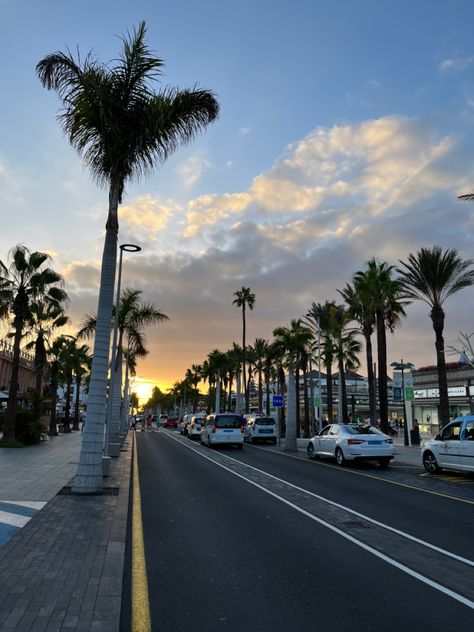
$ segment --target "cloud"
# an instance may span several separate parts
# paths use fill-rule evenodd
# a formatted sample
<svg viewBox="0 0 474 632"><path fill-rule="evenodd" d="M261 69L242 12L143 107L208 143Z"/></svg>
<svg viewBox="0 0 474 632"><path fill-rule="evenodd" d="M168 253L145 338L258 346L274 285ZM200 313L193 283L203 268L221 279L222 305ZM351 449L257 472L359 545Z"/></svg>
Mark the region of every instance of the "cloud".
<svg viewBox="0 0 474 632"><path fill-rule="evenodd" d="M205 170L209 168L211 164L208 160L200 156L194 155L183 162L178 168L178 174L182 182L186 187L190 187L198 182Z"/></svg>
<svg viewBox="0 0 474 632"><path fill-rule="evenodd" d="M233 215L238 214L244 211L248 208L251 198L248 193L244 193L216 195L204 195L192 200L188 204L187 225L183 233L183 237L191 237L195 236L206 226L213 226Z"/></svg>
<svg viewBox="0 0 474 632"><path fill-rule="evenodd" d="M158 233L164 231L173 213L177 210L176 206L161 203L158 199L150 195L145 195L136 198L120 208L119 213L120 224L124 232L129 232L141 236L142 239L148 239L155 240Z"/></svg>
<svg viewBox="0 0 474 632"><path fill-rule="evenodd" d="M250 134L251 130L251 128L247 126L246 126L239 128L239 135L244 136L246 136Z"/></svg>
<svg viewBox="0 0 474 632"><path fill-rule="evenodd" d="M474 61L474 56L469 56L467 57L457 57L447 58L443 60L439 63L439 68L441 72L448 73L457 73L461 72L471 65Z"/></svg>

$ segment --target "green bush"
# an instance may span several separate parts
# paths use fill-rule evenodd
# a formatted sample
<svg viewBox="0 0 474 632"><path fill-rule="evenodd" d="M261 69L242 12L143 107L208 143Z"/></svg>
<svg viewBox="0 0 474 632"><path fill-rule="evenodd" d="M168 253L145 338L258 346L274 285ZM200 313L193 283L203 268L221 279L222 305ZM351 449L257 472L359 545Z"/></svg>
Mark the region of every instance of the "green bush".
<svg viewBox="0 0 474 632"><path fill-rule="evenodd" d="M26 410L19 410L16 415L16 440L26 445L31 445L39 443L41 440L43 429L35 412Z"/></svg>

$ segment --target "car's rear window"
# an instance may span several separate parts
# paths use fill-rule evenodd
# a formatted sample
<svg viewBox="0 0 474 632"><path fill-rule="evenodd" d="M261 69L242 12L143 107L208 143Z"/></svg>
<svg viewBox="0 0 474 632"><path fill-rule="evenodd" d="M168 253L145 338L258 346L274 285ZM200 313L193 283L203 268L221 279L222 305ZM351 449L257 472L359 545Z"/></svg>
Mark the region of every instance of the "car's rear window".
<svg viewBox="0 0 474 632"><path fill-rule="evenodd" d="M214 425L218 428L240 428L243 423L243 418L237 415L233 416L230 415L226 416L216 416L214 421Z"/></svg>
<svg viewBox="0 0 474 632"><path fill-rule="evenodd" d="M261 417L263 418L258 418L255 420L255 424L260 425L275 425L275 423L276 423L274 419L269 417Z"/></svg>
<svg viewBox="0 0 474 632"><path fill-rule="evenodd" d="M379 430L373 426L359 425L347 425L345 424L340 426L343 432L349 434L353 435L362 434L384 434Z"/></svg>

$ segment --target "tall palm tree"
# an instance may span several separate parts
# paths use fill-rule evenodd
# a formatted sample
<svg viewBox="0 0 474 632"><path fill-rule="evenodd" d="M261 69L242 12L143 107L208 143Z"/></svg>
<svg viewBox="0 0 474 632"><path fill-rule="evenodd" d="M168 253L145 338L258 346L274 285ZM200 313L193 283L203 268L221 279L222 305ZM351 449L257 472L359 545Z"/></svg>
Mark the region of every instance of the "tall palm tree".
<svg viewBox="0 0 474 632"><path fill-rule="evenodd" d="M302 325L301 319L293 319L290 324L290 327L277 327L273 332L276 346L279 347L286 357L288 372L287 415L286 424L285 443L284 447L285 451L296 451L297 447L297 433L296 394L297 386L295 380L295 375L296 367L301 352L309 343L312 337L311 331Z"/></svg>
<svg viewBox="0 0 474 632"><path fill-rule="evenodd" d="M345 288L339 292L347 305L349 316L358 323L361 332L364 338L366 355L370 418L373 424L376 419L376 397L374 377L372 341L372 336L375 326L375 313L373 303L370 296L366 292L367 285L364 280L364 273L362 273L362 280L354 276L351 283L346 284Z"/></svg>
<svg viewBox="0 0 474 632"><path fill-rule="evenodd" d="M79 430L79 416L80 396L81 386L86 375L90 370L92 362L92 358L89 353L89 347L86 345L79 346L76 344L72 354L72 361L75 383L75 400L73 426L73 430Z"/></svg>
<svg viewBox="0 0 474 632"><path fill-rule="evenodd" d="M47 305L51 305L59 309L67 298L67 294L60 286L62 282L61 276L45 264L49 263L50 257L46 253L38 252L30 252L24 245L18 245L10 251L8 266L0 261L0 308L3 313L10 313L13 318L14 335L12 369L7 407L3 430L5 440L13 440L17 431L15 424L17 405L19 368L20 364L20 348L25 326L31 317L31 305L33 301L42 301Z"/></svg>
<svg viewBox="0 0 474 632"><path fill-rule="evenodd" d="M74 493L102 492L102 441L104 425L110 331L117 255L118 207L122 202L126 183L137 177L151 172L156 163L162 163L181 143L187 143L218 116L219 106L213 94L207 90L180 90L168 88L154 94L152 83L160 77L163 61L153 55L145 41L146 27L143 21L137 29L123 38L123 51L113 65L100 63L90 54L77 62L70 53L56 52L45 57L37 64L37 75L46 88L57 92L64 106L58 120L70 142L91 169L93 177L99 184L107 185L109 192L109 205L103 254L88 410L88 418L82 443L79 467L73 485Z"/></svg>
<svg viewBox="0 0 474 632"><path fill-rule="evenodd" d="M57 394L59 382L59 376L62 370L62 365L64 354L64 348L68 345L69 337L63 335L56 338L48 349L48 353L50 364L50 390L51 406L49 430L50 436L57 436L56 408L57 400Z"/></svg>
<svg viewBox="0 0 474 632"><path fill-rule="evenodd" d="M255 304L255 294L251 293L251 288L243 287L234 293L235 299L233 300L233 304L242 309L242 355L243 377L243 382L245 390L245 413L249 414L249 394L247 389L246 368L246 310L247 306L252 311Z"/></svg>
<svg viewBox="0 0 474 632"><path fill-rule="evenodd" d="M360 351L361 346L359 341L355 339L356 332L347 328L351 318L347 310L341 305L334 307L333 326L333 334L335 353L338 365L339 377L339 395L341 416L338 423L345 423L349 422L346 381L345 374L346 370L356 370L359 366L358 354Z"/></svg>
<svg viewBox="0 0 474 632"><path fill-rule="evenodd" d="M39 395L42 395L43 387L43 380L45 368L47 361L47 348L51 338L57 330L65 326L70 321L64 311L64 305L47 302L43 300L34 300L30 306L30 315L28 321L29 334L34 338L24 347L27 349L34 349L36 382L35 389Z"/></svg>
<svg viewBox="0 0 474 632"><path fill-rule="evenodd" d="M216 385L215 410L216 414L220 412L221 396L221 387L222 377L225 370L227 358L225 354L217 349L215 349L209 353L208 357L209 373L211 377L212 383Z"/></svg>
<svg viewBox="0 0 474 632"><path fill-rule="evenodd" d="M267 340L260 338L256 338L253 345L253 350L255 355L256 361L256 365L258 376L258 408L259 412L263 412L263 374L264 368L269 346L269 344Z"/></svg>
<svg viewBox="0 0 474 632"><path fill-rule="evenodd" d="M371 304L375 314L377 337L378 378L379 394L380 426L383 432L388 433L388 405L387 382L387 363L386 330L393 332L395 327L400 323L401 317L405 316L404 306L408 303L403 298L403 285L400 279L394 278L394 267L385 262L378 262L374 257L367 263L367 269L356 273L353 278L360 288L367 301Z"/></svg>
<svg viewBox="0 0 474 632"><path fill-rule="evenodd" d="M336 354L334 338L334 311L336 307L335 301L327 301L323 304L313 302L306 315L306 319L310 324L312 331L316 332L319 324L321 336L321 356L326 374L326 402L328 419L328 423L333 423L333 379L332 368L336 358Z"/></svg>
<svg viewBox="0 0 474 632"><path fill-rule="evenodd" d="M142 329L143 327L168 320L167 316L161 312L151 303L142 302L142 291L129 288L125 288L121 294L118 315L118 327L117 346L115 356L115 365L110 369L115 373L113 381L113 391L110 395L112 401L110 427L111 438L119 432L119 423L121 416L122 368L124 338L128 338L128 345L133 351L135 357L144 357L147 353L145 346L146 339ZM90 337L96 329L97 317L88 315L83 322L78 334L78 338ZM112 325L116 317L116 311L114 307Z"/></svg>
<svg viewBox="0 0 474 632"><path fill-rule="evenodd" d="M435 346L436 350L440 408L440 428L449 421L449 404L443 332L444 332L445 314L443 305L447 298L459 291L474 284L473 260L460 257L456 248L444 250L439 246L434 246L430 248L421 248L418 252L409 254L407 262L400 261L401 267L397 270L400 274L404 289L404 293L408 298L425 302L430 308L430 316L435 334Z"/></svg>

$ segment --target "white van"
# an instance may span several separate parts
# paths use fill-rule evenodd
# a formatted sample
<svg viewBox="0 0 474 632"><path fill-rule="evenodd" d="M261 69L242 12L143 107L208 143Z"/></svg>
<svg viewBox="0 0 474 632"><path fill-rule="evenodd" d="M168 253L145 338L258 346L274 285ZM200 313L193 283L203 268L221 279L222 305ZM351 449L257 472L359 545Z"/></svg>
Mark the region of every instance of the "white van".
<svg viewBox="0 0 474 632"><path fill-rule="evenodd" d="M277 423L274 418L265 416L252 416L248 418L244 431L244 440L249 442L249 443L269 441L276 445L278 432Z"/></svg>
<svg viewBox="0 0 474 632"><path fill-rule="evenodd" d="M234 413L220 413L206 416L200 437L201 444L210 447L227 444L234 445L241 450L243 443L243 430L245 422L241 415Z"/></svg>

